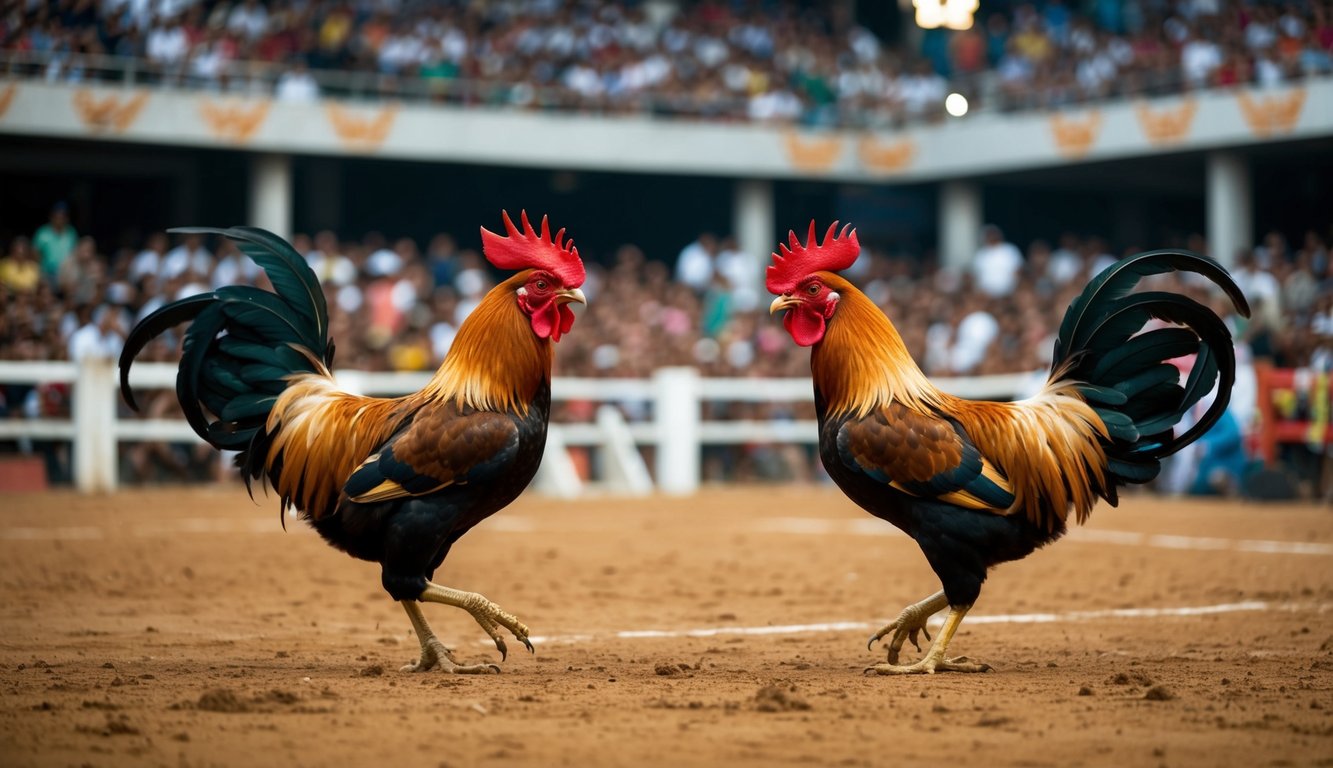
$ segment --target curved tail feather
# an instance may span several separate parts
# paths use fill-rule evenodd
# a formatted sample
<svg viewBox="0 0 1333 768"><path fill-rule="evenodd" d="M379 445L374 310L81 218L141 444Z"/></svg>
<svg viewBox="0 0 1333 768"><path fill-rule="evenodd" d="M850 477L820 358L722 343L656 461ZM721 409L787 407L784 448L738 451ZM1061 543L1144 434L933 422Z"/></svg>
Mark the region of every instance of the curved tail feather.
<svg viewBox="0 0 1333 768"><path fill-rule="evenodd" d="M170 230L177 233L212 234L226 237L263 268L275 291L271 292L250 286L229 286L167 304L144 319L130 333L119 360L121 393L129 406L139 409L128 380L134 358L152 339L180 323L191 323L184 333L176 392L187 420L198 435L217 448L241 451L236 463L243 469L247 485L264 470L264 459L269 438L264 428L272 407L294 374L328 375L334 347L327 337L329 323L326 302L317 278L301 256L285 240L269 232L251 227L211 228L193 227Z"/></svg>
<svg viewBox="0 0 1333 768"><path fill-rule="evenodd" d="M1184 251L1159 250L1138 254L1114 264L1097 276L1071 305L1062 321L1055 345L1052 380L1071 382L1103 421L1109 436L1105 447L1112 484L1149 482L1160 472L1160 460L1198 439L1221 417L1227 407L1235 379L1235 354L1229 329L1213 311L1188 297L1166 292L1131 293L1143 277L1179 271L1203 275L1222 290L1242 316L1249 317L1248 301L1223 266L1204 256ZM1217 385L1217 395L1200 419L1178 436L1173 429L1189 411ZM1194 366L1182 384L1177 368L1167 361L1194 354ZM1143 331L1151 320L1167 322L1172 326ZM1114 487L1106 489L1114 501Z"/></svg>

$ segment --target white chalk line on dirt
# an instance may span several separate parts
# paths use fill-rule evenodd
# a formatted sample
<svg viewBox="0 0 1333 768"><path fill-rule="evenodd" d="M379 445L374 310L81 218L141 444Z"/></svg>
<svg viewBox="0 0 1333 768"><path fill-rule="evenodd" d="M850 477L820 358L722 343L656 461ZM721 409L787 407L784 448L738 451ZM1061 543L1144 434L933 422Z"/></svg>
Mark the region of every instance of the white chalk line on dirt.
<svg viewBox="0 0 1333 768"><path fill-rule="evenodd" d="M1070 531L1067 537L1071 541L1185 550L1233 551L1270 554L1333 555L1333 544L1271 540L1233 539L1217 537L1201 537L1077 528ZM760 521L756 526L761 532L809 535L887 536L898 534L897 528L876 519L853 520L789 517L779 517Z"/></svg>
<svg viewBox="0 0 1333 768"><path fill-rule="evenodd" d="M1040 624L1088 621L1103 619L1138 619L1191 617L1243 612L1299 612L1326 613L1333 609L1333 604L1299 603L1275 603L1257 600L1212 605L1165 608L1128 608L1046 613L1006 614L987 615L968 614L966 624ZM876 630L889 622L885 619L879 622L847 621L750 627L715 627L672 630L625 630L601 634L589 633L530 637L533 644L574 644L599 639L665 639L808 634ZM941 613L929 621L930 626L941 627L945 619Z"/></svg>

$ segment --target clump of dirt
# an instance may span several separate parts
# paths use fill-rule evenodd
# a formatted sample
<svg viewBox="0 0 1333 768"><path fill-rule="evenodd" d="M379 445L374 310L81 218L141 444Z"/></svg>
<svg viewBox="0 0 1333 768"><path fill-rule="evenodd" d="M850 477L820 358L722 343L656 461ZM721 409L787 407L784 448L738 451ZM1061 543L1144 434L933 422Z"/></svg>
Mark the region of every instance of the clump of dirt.
<svg viewBox="0 0 1333 768"><path fill-rule="evenodd" d="M1154 680L1143 673L1135 671L1128 673L1117 673L1106 680L1107 684L1124 686L1131 685L1144 687L1153 686Z"/></svg>
<svg viewBox="0 0 1333 768"><path fill-rule="evenodd" d="M686 677L691 676L690 672L697 668L685 663L659 663L654 668L655 674L659 676L672 677Z"/></svg>
<svg viewBox="0 0 1333 768"><path fill-rule="evenodd" d="M256 702L265 702L286 705L292 705L300 702L300 697L294 693L277 689L273 689L262 695L255 698Z"/></svg>
<svg viewBox="0 0 1333 768"><path fill-rule="evenodd" d="M763 712L805 711L811 709L811 705L801 697L795 695L796 688L793 684L785 687L775 684L770 684L760 688L755 695L755 710Z"/></svg>
<svg viewBox="0 0 1333 768"><path fill-rule="evenodd" d="M1150 701L1168 701L1176 698L1176 694L1168 688L1162 685L1157 685L1148 689L1145 693L1143 699Z"/></svg>
<svg viewBox="0 0 1333 768"><path fill-rule="evenodd" d="M213 689L202 694L195 705L198 710L227 713L239 713L251 711L251 707L236 696L235 692L228 689Z"/></svg>
<svg viewBox="0 0 1333 768"><path fill-rule="evenodd" d="M126 715L114 716L108 715L106 724L102 727L83 725L77 725L75 731L108 737L120 735L139 735L141 731L130 723Z"/></svg>
<svg viewBox="0 0 1333 768"><path fill-rule="evenodd" d="M372 664L360 670L360 676L367 677L382 676L385 670L383 666L379 664Z"/></svg>
<svg viewBox="0 0 1333 768"><path fill-rule="evenodd" d="M276 706L290 706L300 702L300 697L295 693L274 689L248 699L242 699L233 690L220 688L204 692L193 706L197 710L225 713L240 713L270 711Z"/></svg>
<svg viewBox="0 0 1333 768"><path fill-rule="evenodd" d="M1090 696L1094 695L1093 689L1089 686L1085 686L1080 687L1077 693L1078 696Z"/></svg>

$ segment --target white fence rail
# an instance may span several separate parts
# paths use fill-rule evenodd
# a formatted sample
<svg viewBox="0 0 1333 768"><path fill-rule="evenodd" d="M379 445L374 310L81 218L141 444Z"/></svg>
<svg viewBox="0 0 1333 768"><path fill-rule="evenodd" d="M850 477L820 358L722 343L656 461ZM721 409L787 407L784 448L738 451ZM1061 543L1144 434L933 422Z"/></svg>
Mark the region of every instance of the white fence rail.
<svg viewBox="0 0 1333 768"><path fill-rule="evenodd" d="M698 489L701 446L753 443L817 443L817 426L814 421L750 420L704 421L703 402L810 402L813 393L809 379L704 378L693 368L664 368L648 379L555 378L552 389L553 401L588 401L606 404L648 403L652 419L628 424L616 408L600 408L595 422L552 424L539 487L555 495L576 496L584 491L566 454L568 447L597 446L606 453L602 462L607 487L618 492L688 494ZM200 440L183 420L118 418L117 370L112 360L89 359L77 364L65 362L0 361L0 384L73 383L72 419L0 419L0 440L30 439L72 442L74 484L82 492L107 492L117 488L117 443L153 440L181 442ZM1030 392L1034 378L1030 373L995 376L936 380L944 390L968 398L1007 399ZM376 396L402 395L422 388L431 374L339 371L336 379L347 391ZM177 367L168 363L141 363L132 368L131 383L136 390L174 388ZM655 446L655 471L649 472L636 446Z"/></svg>

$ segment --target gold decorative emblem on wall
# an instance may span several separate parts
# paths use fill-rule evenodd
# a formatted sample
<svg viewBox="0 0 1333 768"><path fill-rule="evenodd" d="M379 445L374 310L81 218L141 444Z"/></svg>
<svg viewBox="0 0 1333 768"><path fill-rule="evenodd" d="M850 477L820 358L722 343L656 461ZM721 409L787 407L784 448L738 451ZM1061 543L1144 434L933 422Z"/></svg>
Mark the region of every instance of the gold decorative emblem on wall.
<svg viewBox="0 0 1333 768"><path fill-rule="evenodd" d="M1087 154L1095 143L1100 133L1102 118L1100 110L1091 110L1081 118L1058 113L1052 114L1048 120L1056 148L1064 156L1074 158L1081 157Z"/></svg>
<svg viewBox="0 0 1333 768"><path fill-rule="evenodd" d="M17 92L17 84L11 84L0 91L0 118L3 118L12 103Z"/></svg>
<svg viewBox="0 0 1333 768"><path fill-rule="evenodd" d="M783 140L790 163L796 168L803 171L825 171L832 167L841 153L843 145L843 139L837 136L801 138L795 130L789 130L784 133Z"/></svg>
<svg viewBox="0 0 1333 768"><path fill-rule="evenodd" d="M1247 90L1237 91L1236 95L1243 117L1255 135L1259 137L1266 137L1276 134L1292 132L1300 117L1306 98L1306 89L1300 86L1282 94L1271 94L1256 98Z"/></svg>
<svg viewBox="0 0 1333 768"><path fill-rule="evenodd" d="M72 103L76 113L86 126L96 132L108 130L123 132L132 125L149 99L149 94L142 90L125 100L115 92L99 99L90 89L79 89L73 94Z"/></svg>
<svg viewBox="0 0 1333 768"><path fill-rule="evenodd" d="M1189 97L1180 102L1178 106L1169 106L1155 110L1150 107L1147 102L1140 102L1135 105L1136 116L1144 134L1151 144L1170 144L1186 140L1191 130L1193 120L1197 112L1198 104L1196 99Z"/></svg>
<svg viewBox="0 0 1333 768"><path fill-rule="evenodd" d="M857 150L861 164L869 170L885 173L902 171L912 164L916 155L916 145L910 138L892 142L880 142L870 133L859 138Z"/></svg>
<svg viewBox="0 0 1333 768"><path fill-rule="evenodd" d="M381 145L386 139L393 126L399 105L389 105L381 109L371 117L363 117L355 112L335 103L328 103L326 107L326 114L335 133L344 145L360 149L372 149Z"/></svg>
<svg viewBox="0 0 1333 768"><path fill-rule="evenodd" d="M211 133L218 139L235 143L244 143L249 141L263 124L270 110L271 102L267 99L248 103L233 99L213 100L201 97L198 109L201 117Z"/></svg>

